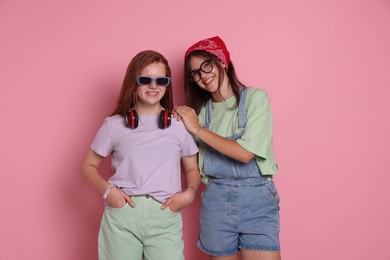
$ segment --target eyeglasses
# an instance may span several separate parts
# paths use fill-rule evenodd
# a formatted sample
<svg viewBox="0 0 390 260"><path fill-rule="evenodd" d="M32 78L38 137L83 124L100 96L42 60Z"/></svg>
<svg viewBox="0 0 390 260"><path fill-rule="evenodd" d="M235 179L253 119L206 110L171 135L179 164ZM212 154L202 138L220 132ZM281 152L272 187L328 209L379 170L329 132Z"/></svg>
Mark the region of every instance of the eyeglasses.
<svg viewBox="0 0 390 260"><path fill-rule="evenodd" d="M190 74L190 79L191 81L196 83L200 81L201 77L201 72L208 74L213 70L213 64L211 60L210 59L201 63L200 68L196 70L193 70Z"/></svg>
<svg viewBox="0 0 390 260"><path fill-rule="evenodd" d="M141 76L137 76L136 81L138 85L150 85L154 82L155 82L157 86L163 87L167 87L170 83L170 77L157 77Z"/></svg>

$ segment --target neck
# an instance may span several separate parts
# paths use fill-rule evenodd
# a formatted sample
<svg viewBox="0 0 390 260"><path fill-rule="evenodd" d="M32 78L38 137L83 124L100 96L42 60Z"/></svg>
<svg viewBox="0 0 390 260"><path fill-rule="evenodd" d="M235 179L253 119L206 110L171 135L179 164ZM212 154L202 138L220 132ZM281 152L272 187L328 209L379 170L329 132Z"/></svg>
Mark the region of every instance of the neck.
<svg viewBox="0 0 390 260"><path fill-rule="evenodd" d="M233 96L234 94L231 87L230 83L226 77L225 78L221 85L219 89L211 94L212 96L212 101L215 102L221 102L226 100Z"/></svg>
<svg viewBox="0 0 390 260"><path fill-rule="evenodd" d="M147 105L137 104L135 107L136 110L139 115L155 115L159 114L162 109L163 111L163 107L159 104L153 105Z"/></svg>

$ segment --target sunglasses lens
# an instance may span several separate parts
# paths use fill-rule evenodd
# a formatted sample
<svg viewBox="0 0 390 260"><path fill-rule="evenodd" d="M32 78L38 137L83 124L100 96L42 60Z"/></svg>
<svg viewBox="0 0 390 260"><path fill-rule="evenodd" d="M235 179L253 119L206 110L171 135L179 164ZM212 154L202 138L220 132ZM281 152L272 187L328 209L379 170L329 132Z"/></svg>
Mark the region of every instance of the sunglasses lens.
<svg viewBox="0 0 390 260"><path fill-rule="evenodd" d="M156 79L156 84L160 86L168 86L169 84L169 78L167 77L161 77Z"/></svg>
<svg viewBox="0 0 390 260"><path fill-rule="evenodd" d="M141 76L137 77L137 80L138 84L143 85L150 85L152 81L153 80L149 77L144 76Z"/></svg>

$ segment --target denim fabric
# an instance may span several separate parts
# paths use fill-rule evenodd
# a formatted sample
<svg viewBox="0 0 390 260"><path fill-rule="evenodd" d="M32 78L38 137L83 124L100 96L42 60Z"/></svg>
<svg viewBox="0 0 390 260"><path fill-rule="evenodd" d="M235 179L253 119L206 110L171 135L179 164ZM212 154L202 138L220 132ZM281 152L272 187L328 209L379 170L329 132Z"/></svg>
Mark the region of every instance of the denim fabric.
<svg viewBox="0 0 390 260"><path fill-rule="evenodd" d="M208 177L224 179L237 179L254 177L254 178L262 176L254 158L248 163L244 163L231 159L208 146L207 145L206 151L206 155L204 161L204 170ZM228 138L232 140L235 140L241 137L242 133L236 135Z"/></svg>
<svg viewBox="0 0 390 260"><path fill-rule="evenodd" d="M222 256L234 255L239 250L255 250L280 251L279 238L279 197L274 185L273 179L269 177L261 178L249 178L238 180L210 179L205 190L202 194L202 204L200 218L200 235L198 243L198 247L205 252L211 255Z"/></svg>
<svg viewBox="0 0 390 260"><path fill-rule="evenodd" d="M210 178L202 195L202 203L200 217L200 234L198 242L198 247L208 254L216 256L227 256L236 254L238 250L280 251L279 234L279 197L272 178L262 176L254 158L248 163L242 163L225 156L208 146L205 153L204 172ZM242 98L246 94L244 90L241 94L241 100L239 110L239 125L245 127L246 122L245 105ZM206 104L206 128L211 123L211 106ZM242 132L228 138L232 140L236 140L241 137Z"/></svg>

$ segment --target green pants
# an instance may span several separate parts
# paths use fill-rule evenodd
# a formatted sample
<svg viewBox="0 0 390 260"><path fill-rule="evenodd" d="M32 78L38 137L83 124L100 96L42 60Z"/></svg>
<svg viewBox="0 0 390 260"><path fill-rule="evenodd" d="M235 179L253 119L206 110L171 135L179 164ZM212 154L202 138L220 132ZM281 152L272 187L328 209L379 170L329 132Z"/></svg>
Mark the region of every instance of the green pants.
<svg viewBox="0 0 390 260"><path fill-rule="evenodd" d="M104 211L101 223L98 242L99 250L99 260L142 260L142 256L146 260L184 260L183 252L184 244L182 237L182 220L181 213L172 212L169 208L161 210L162 204L149 196L134 196L133 199L136 205L134 209L127 204L122 208L108 208Z"/></svg>

